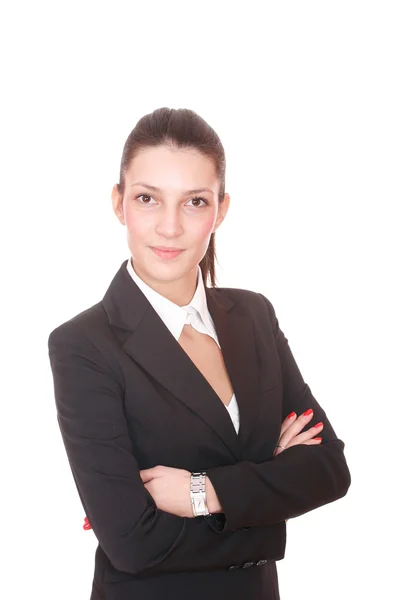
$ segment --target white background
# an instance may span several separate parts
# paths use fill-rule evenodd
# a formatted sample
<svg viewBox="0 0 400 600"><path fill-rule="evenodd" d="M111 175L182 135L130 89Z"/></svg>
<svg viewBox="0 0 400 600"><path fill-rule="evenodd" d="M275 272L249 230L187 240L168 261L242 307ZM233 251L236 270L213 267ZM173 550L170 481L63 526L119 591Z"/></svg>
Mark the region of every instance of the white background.
<svg viewBox="0 0 400 600"><path fill-rule="evenodd" d="M53 328L101 299L119 266L129 255L124 230L112 212L110 192L118 177L123 143L139 118L160 106L193 108L220 134L227 156L227 190L231 196L230 212L217 234L219 285L252 289L270 298L304 377L342 440L353 481L346 497L288 522L286 558L278 563L281 600L398 598L398 498L394 489L398 480L399 332L399 223L395 214L399 204L399 3L381 1L289 2L80 2L10 2L0 10L0 31L2 66L1 118L2 430L2 547L8 554L2 561L1 596L8 600L26 598L89 600L96 543L93 533L82 530L83 514L57 425L46 338Z"/></svg>

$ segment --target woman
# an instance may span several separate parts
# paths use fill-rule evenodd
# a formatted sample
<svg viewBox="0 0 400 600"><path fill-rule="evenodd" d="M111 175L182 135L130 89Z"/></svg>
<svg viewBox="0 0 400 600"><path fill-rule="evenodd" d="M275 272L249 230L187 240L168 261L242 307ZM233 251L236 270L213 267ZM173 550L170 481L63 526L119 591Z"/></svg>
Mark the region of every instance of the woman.
<svg viewBox="0 0 400 600"><path fill-rule="evenodd" d="M276 562L284 557L287 520L344 496L351 482L343 451L344 447L300 373L270 301L260 293L241 289L215 287L215 233L228 212L229 196L225 191L225 158L222 144L213 129L192 110L163 108L141 118L124 145L119 182L112 190L113 210L125 228L131 257L123 262L101 301L53 330L48 339L59 426L88 525L98 538L91 600L165 599L182 600L219 599L274 600L279 598Z"/></svg>

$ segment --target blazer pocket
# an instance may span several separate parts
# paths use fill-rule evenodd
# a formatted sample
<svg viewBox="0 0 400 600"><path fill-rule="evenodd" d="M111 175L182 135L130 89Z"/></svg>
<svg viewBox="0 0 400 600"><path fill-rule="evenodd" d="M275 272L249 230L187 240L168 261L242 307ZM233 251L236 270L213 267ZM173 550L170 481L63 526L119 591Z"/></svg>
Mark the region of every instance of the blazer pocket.
<svg viewBox="0 0 400 600"><path fill-rule="evenodd" d="M277 387L278 387L282 386L282 379L280 374L267 375L263 374L260 379L260 393L264 393L269 391Z"/></svg>

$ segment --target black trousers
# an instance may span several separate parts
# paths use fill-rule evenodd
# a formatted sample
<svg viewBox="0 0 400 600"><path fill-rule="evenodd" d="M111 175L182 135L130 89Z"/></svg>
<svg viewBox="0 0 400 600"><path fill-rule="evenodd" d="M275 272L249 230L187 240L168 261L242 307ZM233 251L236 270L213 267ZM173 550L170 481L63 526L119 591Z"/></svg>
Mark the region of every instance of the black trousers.
<svg viewBox="0 0 400 600"><path fill-rule="evenodd" d="M99 582L94 579L90 600L243 600L280 600L276 561L270 559L266 564L260 567L239 568L233 571L216 571L164 574L151 577L136 577L132 580Z"/></svg>

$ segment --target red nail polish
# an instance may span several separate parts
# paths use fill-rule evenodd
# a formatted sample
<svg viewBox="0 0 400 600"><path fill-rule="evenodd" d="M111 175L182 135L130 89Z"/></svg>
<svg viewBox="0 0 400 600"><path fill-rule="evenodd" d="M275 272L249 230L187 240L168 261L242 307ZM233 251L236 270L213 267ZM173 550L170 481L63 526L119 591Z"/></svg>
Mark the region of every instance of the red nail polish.
<svg viewBox="0 0 400 600"><path fill-rule="evenodd" d="M288 416L287 418L289 419L294 417L296 414L295 412L291 412Z"/></svg>
<svg viewBox="0 0 400 600"><path fill-rule="evenodd" d="M308 416L314 411L311 408L309 409L303 413L304 416Z"/></svg>
<svg viewBox="0 0 400 600"><path fill-rule="evenodd" d="M323 422L318 422L320 423L315 424L313 427L317 428L321 426L322 424L323 426Z"/></svg>
<svg viewBox="0 0 400 600"><path fill-rule="evenodd" d="M320 441L321 439L322 441L322 437L315 437L312 439Z"/></svg>
<svg viewBox="0 0 400 600"><path fill-rule="evenodd" d="M86 530L90 530L91 528L91 527L90 523L86 523L83 525L83 529Z"/></svg>

